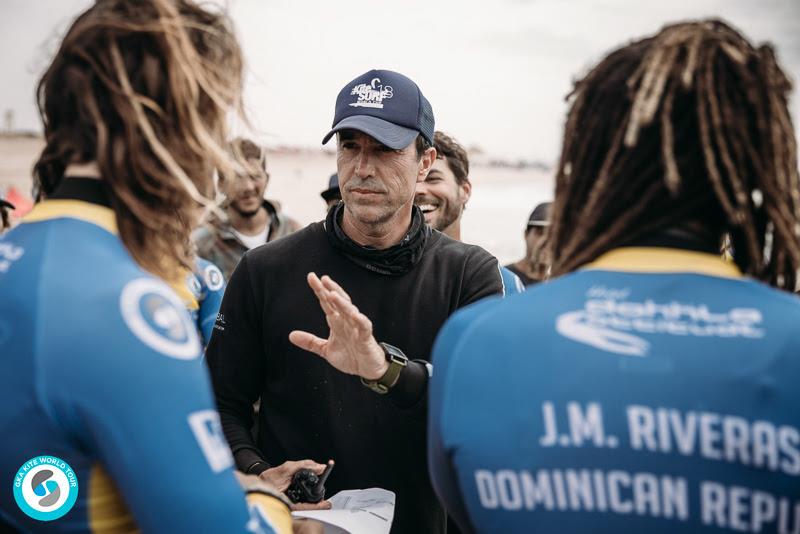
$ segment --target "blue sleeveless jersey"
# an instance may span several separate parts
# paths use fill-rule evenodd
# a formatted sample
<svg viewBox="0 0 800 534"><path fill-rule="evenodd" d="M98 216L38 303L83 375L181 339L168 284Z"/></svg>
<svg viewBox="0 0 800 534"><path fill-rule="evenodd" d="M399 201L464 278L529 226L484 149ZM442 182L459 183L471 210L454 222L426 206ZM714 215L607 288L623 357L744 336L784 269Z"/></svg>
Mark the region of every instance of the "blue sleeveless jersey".
<svg viewBox="0 0 800 534"><path fill-rule="evenodd" d="M226 282L220 269L212 263L202 258L197 257L193 271L186 274L185 283L190 292L191 298L188 302L184 299L187 307L200 335L203 346L207 346L210 340L225 290Z"/></svg>
<svg viewBox="0 0 800 534"><path fill-rule="evenodd" d="M151 532L275 532L270 523L285 526L289 514L264 495L250 495L250 509L231 469L232 461L216 412L196 330L180 299L163 283L137 266L117 236L114 212L99 205L73 200L50 200L39 204L17 228L0 237L0 388L4 399L0 410L0 523L21 531L88 532L140 529ZM55 469L48 457L59 459L70 470ZM69 510L53 520L55 510Z"/></svg>
<svg viewBox="0 0 800 534"><path fill-rule="evenodd" d="M480 302L454 315L440 332L433 352L434 372L430 388L429 464L435 488L449 510L467 531L512 533L519 532L800 532L800 298L741 277L734 266L712 255L668 249L619 248L582 270L528 289L524 294Z"/></svg>

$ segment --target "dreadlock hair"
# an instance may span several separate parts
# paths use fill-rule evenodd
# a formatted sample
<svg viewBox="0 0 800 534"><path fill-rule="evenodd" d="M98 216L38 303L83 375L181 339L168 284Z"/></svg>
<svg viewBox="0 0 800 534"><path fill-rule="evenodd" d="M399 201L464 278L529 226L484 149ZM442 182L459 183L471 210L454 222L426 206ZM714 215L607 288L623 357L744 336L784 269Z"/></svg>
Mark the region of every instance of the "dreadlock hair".
<svg viewBox="0 0 800 534"><path fill-rule="evenodd" d="M100 0L77 18L68 31L54 59L36 88L39 108L44 125L46 145L34 168L34 194L38 201L48 196L60 185L69 164L96 162L108 190L122 241L138 263L155 274L172 280L183 266L190 266L192 251L189 240L197 205L211 206L213 170L237 165L224 150L228 114L232 109L241 112L242 54L225 15L209 11L186 0Z"/></svg>
<svg viewBox="0 0 800 534"><path fill-rule="evenodd" d="M779 287L794 289L800 258L800 194L795 137L786 101L792 85L780 68L770 45L754 48L740 33L719 20L668 25L656 35L613 51L575 85L565 127L562 152L556 176L556 195L549 244L554 276L570 272L607 251L669 228L684 226L690 220L717 238L729 231L735 253L734 260L743 272Z"/></svg>

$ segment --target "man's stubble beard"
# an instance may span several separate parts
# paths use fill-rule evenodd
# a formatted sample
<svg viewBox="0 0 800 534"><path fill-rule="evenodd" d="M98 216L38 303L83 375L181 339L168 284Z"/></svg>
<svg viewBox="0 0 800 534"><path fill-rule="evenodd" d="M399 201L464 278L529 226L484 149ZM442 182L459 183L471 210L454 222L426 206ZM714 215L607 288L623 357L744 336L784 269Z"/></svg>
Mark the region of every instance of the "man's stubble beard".
<svg viewBox="0 0 800 534"><path fill-rule="evenodd" d="M463 213L465 205L458 206L447 202L445 205L447 209L441 212L441 214L435 222L434 229L438 231L443 232L457 222Z"/></svg>
<svg viewBox="0 0 800 534"><path fill-rule="evenodd" d="M254 210L250 211L245 211L240 209L235 203L231 203L230 208L234 210L237 214L243 218L248 219L255 217L259 212L262 206L260 206Z"/></svg>

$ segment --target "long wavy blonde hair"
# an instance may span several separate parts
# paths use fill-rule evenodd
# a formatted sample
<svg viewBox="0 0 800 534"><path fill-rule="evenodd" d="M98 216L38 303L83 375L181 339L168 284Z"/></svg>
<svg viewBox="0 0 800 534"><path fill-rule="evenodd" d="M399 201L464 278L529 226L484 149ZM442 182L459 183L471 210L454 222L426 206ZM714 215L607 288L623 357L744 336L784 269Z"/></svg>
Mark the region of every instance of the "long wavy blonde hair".
<svg viewBox="0 0 800 534"><path fill-rule="evenodd" d="M34 189L37 199L45 198L58 187L69 164L96 162L108 190L117 219L121 239L136 261L150 272L169 279L192 260L189 239L198 204L208 206L213 195L213 169L229 169L237 165L225 150L228 114L233 110L241 114L242 54L227 17L184 0L100 0L76 19L67 33L53 61L41 79L37 91L39 109L44 124L46 145L34 168Z"/></svg>

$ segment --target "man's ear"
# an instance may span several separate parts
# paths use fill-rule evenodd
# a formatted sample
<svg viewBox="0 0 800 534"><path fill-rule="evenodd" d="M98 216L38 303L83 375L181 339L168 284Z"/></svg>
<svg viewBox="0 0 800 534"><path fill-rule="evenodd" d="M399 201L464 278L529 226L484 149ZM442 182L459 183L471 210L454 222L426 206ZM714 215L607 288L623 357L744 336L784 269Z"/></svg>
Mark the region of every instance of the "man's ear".
<svg viewBox="0 0 800 534"><path fill-rule="evenodd" d="M429 147L425 152L420 159L419 166L419 170L417 179L417 183L424 182L428 174L436 160L437 152L434 147Z"/></svg>
<svg viewBox="0 0 800 534"><path fill-rule="evenodd" d="M472 188L470 180L466 180L461 184L459 186L463 192L464 196L464 200L463 204L465 205L470 200L471 196L471 190Z"/></svg>

